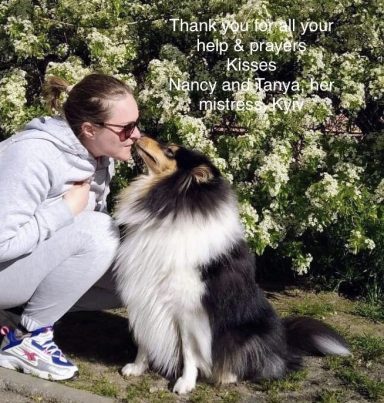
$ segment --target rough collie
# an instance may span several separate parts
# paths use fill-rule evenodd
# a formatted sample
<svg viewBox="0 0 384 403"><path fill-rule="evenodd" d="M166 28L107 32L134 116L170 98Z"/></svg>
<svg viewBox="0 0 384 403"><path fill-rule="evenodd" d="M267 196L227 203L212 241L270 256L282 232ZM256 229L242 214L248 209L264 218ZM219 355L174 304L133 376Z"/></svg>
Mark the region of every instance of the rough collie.
<svg viewBox="0 0 384 403"><path fill-rule="evenodd" d="M207 157L198 152L174 145L164 146L149 137L143 137L136 142L136 148L148 168L148 174L141 176L120 194L116 214L117 222L125 227L124 236L117 256L116 273L119 292L127 308L129 320L138 348L136 360L123 367L122 375L141 375L150 365L168 377L179 377L174 385L173 392L186 393L194 389L198 373L219 383L231 383L244 379L281 378L289 371L299 368L302 354L310 353L348 355L349 351L343 338L319 321L303 317L281 320L256 283L254 276L254 262L245 240L239 216L236 198L229 184Z"/></svg>

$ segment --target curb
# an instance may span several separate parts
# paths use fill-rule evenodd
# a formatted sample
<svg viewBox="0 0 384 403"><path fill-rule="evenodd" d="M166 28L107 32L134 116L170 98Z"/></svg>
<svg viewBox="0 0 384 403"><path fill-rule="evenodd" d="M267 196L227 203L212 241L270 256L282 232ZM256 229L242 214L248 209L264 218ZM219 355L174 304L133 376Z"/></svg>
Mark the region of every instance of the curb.
<svg viewBox="0 0 384 403"><path fill-rule="evenodd" d="M0 368L0 397L3 392L11 392L21 397L32 398L37 401L46 401L58 403L111 403L116 402L116 400L109 398L96 395L86 391L71 388L67 386L57 383L40 379L32 376L20 373L16 371Z"/></svg>

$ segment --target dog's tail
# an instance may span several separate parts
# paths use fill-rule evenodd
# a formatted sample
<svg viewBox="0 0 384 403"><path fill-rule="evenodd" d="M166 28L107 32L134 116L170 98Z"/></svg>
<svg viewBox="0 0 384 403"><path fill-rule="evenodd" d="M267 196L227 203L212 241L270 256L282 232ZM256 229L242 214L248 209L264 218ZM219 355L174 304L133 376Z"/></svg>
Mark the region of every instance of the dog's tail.
<svg viewBox="0 0 384 403"><path fill-rule="evenodd" d="M351 354L345 339L334 330L319 320L307 317L290 317L282 319L286 330L287 342L290 350L292 353L300 355L334 355L347 356Z"/></svg>

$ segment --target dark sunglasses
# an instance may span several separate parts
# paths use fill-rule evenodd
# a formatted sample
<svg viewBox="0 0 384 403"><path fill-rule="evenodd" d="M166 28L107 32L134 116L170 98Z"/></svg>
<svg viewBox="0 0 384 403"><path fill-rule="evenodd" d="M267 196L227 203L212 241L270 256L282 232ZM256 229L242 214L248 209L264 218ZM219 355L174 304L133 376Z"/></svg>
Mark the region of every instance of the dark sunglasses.
<svg viewBox="0 0 384 403"><path fill-rule="evenodd" d="M137 121L131 122L125 125L120 125L102 122L95 123L110 130L116 134L120 136L124 133L125 139L126 139L130 138L135 128L138 127L139 123L139 118ZM109 127L109 126L113 127L117 127L121 129L117 131L116 131Z"/></svg>

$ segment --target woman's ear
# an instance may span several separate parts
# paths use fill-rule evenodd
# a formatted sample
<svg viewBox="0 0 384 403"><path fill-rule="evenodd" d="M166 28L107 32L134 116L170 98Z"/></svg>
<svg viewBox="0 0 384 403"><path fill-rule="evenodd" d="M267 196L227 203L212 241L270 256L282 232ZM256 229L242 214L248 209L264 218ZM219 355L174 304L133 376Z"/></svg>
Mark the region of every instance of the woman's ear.
<svg viewBox="0 0 384 403"><path fill-rule="evenodd" d="M90 139L94 138L95 134L95 130L93 125L89 122L83 122L81 126L81 135L89 139Z"/></svg>

